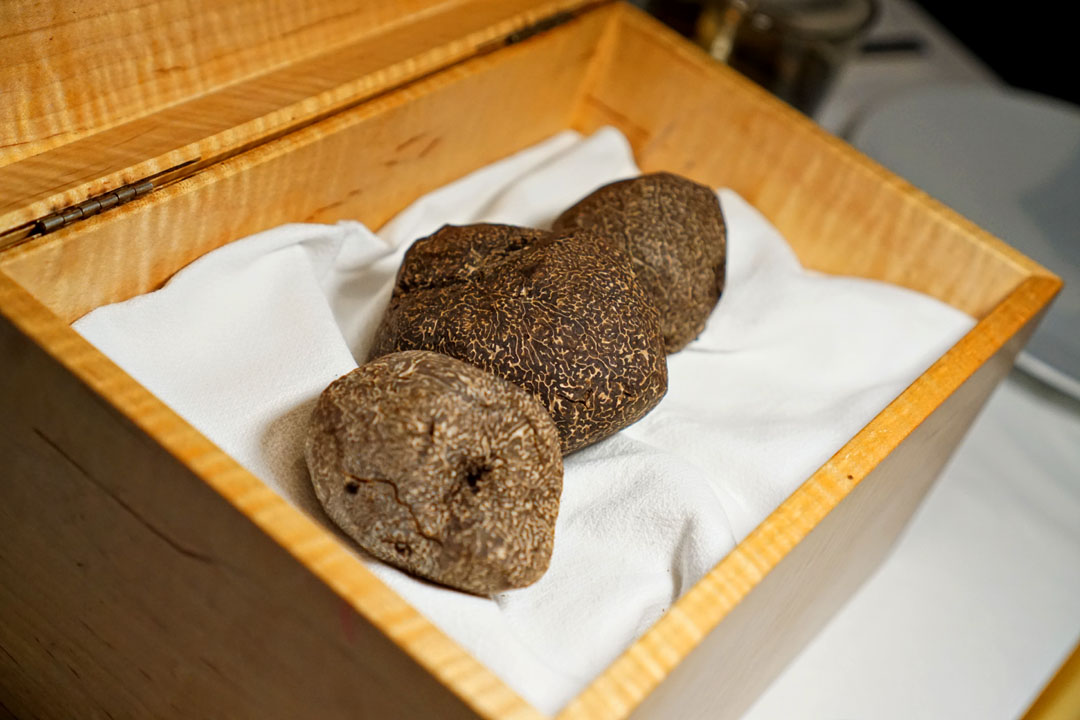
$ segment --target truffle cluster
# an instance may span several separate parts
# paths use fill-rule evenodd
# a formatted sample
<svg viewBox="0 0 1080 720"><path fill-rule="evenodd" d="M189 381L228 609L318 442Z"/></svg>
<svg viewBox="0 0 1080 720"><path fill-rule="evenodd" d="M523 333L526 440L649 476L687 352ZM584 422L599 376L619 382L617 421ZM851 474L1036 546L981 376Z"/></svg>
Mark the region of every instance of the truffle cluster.
<svg viewBox="0 0 1080 720"><path fill-rule="evenodd" d="M603 439L641 418L659 402L667 388L666 353L681 349L701 332L724 287L726 227L713 191L675 175L660 173L606 185L561 214L551 232L503 225L448 226L415 242L406 254L366 364L331 384L320 398L308 432L307 461L318 497L332 519L365 549L381 560L433 581L480 595L530 585L544 573L550 560L562 481L561 456Z"/></svg>
<svg viewBox="0 0 1080 720"><path fill-rule="evenodd" d="M666 360L657 312L638 284L626 255L589 230L554 233L497 225L473 225L462 227L446 226L431 236L416 242L406 254L384 319L375 336L371 357L407 349L432 350L466 361L526 389L548 410L559 432L563 453L570 453L607 436L643 417L666 393Z"/></svg>

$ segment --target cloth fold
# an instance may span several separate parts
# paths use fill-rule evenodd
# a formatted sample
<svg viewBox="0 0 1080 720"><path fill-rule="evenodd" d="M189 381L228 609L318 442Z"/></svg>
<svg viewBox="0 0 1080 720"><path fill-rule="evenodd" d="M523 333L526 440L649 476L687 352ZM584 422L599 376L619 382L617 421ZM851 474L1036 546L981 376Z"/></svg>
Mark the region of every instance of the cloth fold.
<svg viewBox="0 0 1080 720"><path fill-rule="evenodd" d="M968 316L921 294L872 281L827 276L805 270L777 231L733 191L718 192L729 229L727 289L702 336L669 359L669 393L650 415L616 435L568 457L551 569L535 585L486 600L418 581L353 549L374 573L542 712L554 713L573 697L813 472L974 324ZM638 174L629 145L619 132L607 127L586 138L567 131L423 196L375 233L358 223L282 226L229 244L193 262L158 291L95 310L75 323L76 330L284 498L332 528L311 490L302 451L308 417L319 392L362 360L388 300L401 258L411 242L448 223L495 222L547 227L561 211L601 184Z"/></svg>

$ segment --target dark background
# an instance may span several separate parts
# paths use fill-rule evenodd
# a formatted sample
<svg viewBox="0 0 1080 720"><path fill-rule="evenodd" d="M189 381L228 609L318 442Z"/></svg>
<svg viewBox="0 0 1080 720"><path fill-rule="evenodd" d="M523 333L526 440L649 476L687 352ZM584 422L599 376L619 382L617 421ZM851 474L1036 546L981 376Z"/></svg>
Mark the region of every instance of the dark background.
<svg viewBox="0 0 1080 720"><path fill-rule="evenodd" d="M1061 2L1000 4L963 2L955 0L912 0L984 62L993 72L1010 85L1057 97L1080 105L1080 25L1067 20L1066 10L1075 5ZM631 0L659 17L684 34L692 35L701 0Z"/></svg>
<svg viewBox="0 0 1080 720"><path fill-rule="evenodd" d="M973 3L950 0L917 0L918 4L1006 82L1018 87L1058 97L1080 105L1080 25L1067 20L1066 10L1075 5L1067 3Z"/></svg>

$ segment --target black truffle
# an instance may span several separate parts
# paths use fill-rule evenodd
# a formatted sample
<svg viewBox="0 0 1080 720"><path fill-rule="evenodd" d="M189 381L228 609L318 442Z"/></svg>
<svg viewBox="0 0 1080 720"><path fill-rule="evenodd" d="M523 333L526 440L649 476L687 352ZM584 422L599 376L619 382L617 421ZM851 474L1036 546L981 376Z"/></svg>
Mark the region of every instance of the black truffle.
<svg viewBox="0 0 1080 720"><path fill-rule="evenodd" d="M666 357L657 313L639 286L625 254L587 231L551 233L509 226L483 225L445 226L433 235L417 241L405 256L387 312L375 336L371 357L408 349L434 350L469 362L530 391L551 414L559 433L564 454L599 440L640 419L661 400L667 385Z"/></svg>
<svg viewBox="0 0 1080 720"><path fill-rule="evenodd" d="M724 288L726 256L726 226L716 194L709 188L670 173L656 173L610 184L598 189L564 212L554 223L556 233L585 229L598 233L628 255L639 283L658 310L667 353L678 351L701 333Z"/></svg>
<svg viewBox="0 0 1080 720"><path fill-rule="evenodd" d="M418 351L385 355L336 380L322 393L312 417L305 454L317 496L333 521L374 557L437 583L482 595L527 586L543 575L549 565L562 485L562 465L557 432L546 410L526 391L463 362L435 353Z"/></svg>

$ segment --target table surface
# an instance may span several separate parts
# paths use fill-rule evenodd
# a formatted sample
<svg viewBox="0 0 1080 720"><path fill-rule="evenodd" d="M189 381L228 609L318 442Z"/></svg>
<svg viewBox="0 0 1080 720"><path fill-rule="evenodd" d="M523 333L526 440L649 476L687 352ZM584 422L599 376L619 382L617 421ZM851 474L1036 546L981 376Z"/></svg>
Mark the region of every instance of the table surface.
<svg viewBox="0 0 1080 720"><path fill-rule="evenodd" d="M1015 718L1022 714L1080 639L1080 403L1015 370L995 393L888 560L746 714L745 719L916 720L923 718ZM907 90L938 83L999 83L993 74L918 8L906 0L879 0L882 12L870 38L917 34L927 44L923 53L862 56L851 62L815 118L829 131L844 135L877 104Z"/></svg>

